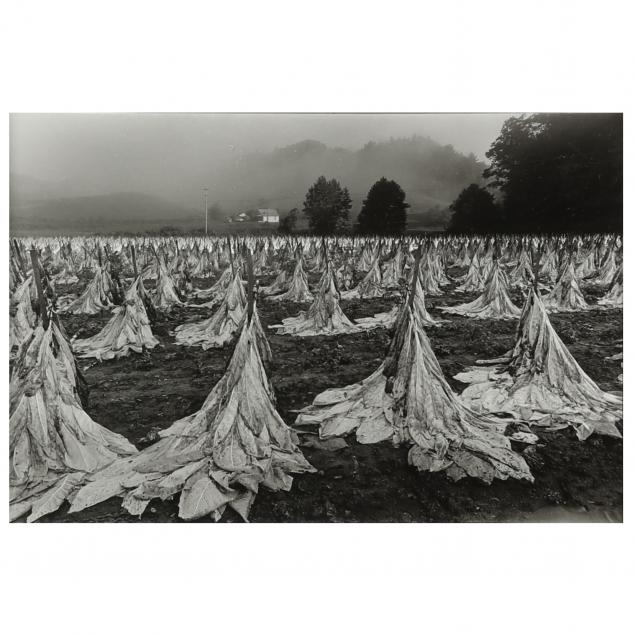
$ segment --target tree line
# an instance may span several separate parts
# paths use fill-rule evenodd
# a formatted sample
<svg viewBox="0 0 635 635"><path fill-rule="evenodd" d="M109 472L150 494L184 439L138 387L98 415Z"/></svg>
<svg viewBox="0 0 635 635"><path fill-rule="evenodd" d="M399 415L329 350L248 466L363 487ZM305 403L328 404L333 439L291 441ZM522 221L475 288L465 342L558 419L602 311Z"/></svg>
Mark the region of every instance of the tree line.
<svg viewBox="0 0 635 635"><path fill-rule="evenodd" d="M318 176L334 177L347 187L353 203L351 214L352 224L370 186L381 176L393 179L404 189L412 209L422 211L438 202L450 203L462 189L471 183L479 183L486 164L471 154L464 155L449 145L443 145L427 137L417 135L407 138L395 138L380 142L369 142L357 150L328 146L317 141L305 140L283 148L243 156L240 161L224 163L216 174L210 190L218 201L228 201L229 206L238 194L243 201L264 201L255 206L286 209L297 206L302 217L302 199ZM299 191L303 194L300 200L295 200Z"/></svg>
<svg viewBox="0 0 635 635"><path fill-rule="evenodd" d="M536 114L527 116L512 117L505 122L499 135L486 154L491 164L484 171L486 186L472 184L465 188L451 205L452 216L448 229L455 232L468 233L528 232L537 233L566 232L621 232L623 224L623 134L621 114Z"/></svg>
<svg viewBox="0 0 635 635"><path fill-rule="evenodd" d="M303 206L303 212L308 221L310 233L321 235L328 235L354 232L360 234L400 235L404 233L406 226L406 211L410 205L405 201L406 195L402 188L394 181L383 177L373 184L362 204L362 208L354 226L351 226L350 213L352 202L349 191L335 179L328 180L325 176L320 176L307 192ZM283 233L293 233L298 219L298 210L294 209L280 221L279 230Z"/></svg>
<svg viewBox="0 0 635 635"><path fill-rule="evenodd" d="M623 179L622 114L535 114L508 118L486 155L490 165L483 170L482 183L473 183L464 188L449 207L452 214L448 230L459 233L622 232ZM354 227L350 223L351 198L348 189L335 180L321 176L308 190L302 207L311 232L319 235L347 233L395 235L404 233L406 226L406 211L409 207L404 191L398 183L383 177L370 188ZM292 232L299 217L297 208L281 221L281 232Z"/></svg>

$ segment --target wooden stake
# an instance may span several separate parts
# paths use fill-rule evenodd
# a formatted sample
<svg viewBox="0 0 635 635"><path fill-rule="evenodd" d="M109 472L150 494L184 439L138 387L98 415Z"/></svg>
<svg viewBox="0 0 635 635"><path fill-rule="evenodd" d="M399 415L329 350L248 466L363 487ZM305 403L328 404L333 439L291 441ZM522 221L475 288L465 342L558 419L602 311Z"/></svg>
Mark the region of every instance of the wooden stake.
<svg viewBox="0 0 635 635"><path fill-rule="evenodd" d="M247 268L248 286L248 303L247 310L248 320L251 321L253 313L254 301L254 289L255 283L253 261L250 249L246 249Z"/></svg>
<svg viewBox="0 0 635 635"><path fill-rule="evenodd" d="M19 264L23 274L26 279L26 267L24 261L22 257L22 253L19 247L19 245L16 239L14 237L13 242L14 248L17 255L18 263Z"/></svg>
<svg viewBox="0 0 635 635"><path fill-rule="evenodd" d="M138 271L136 258L135 249L134 243L131 243L131 253L135 278L139 277L138 276Z"/></svg>
<svg viewBox="0 0 635 635"><path fill-rule="evenodd" d="M539 271L540 263L542 255L542 246L535 249L537 250L532 250L533 270L534 279L533 280L533 288L535 293L538 294L538 283Z"/></svg>
<svg viewBox="0 0 635 635"><path fill-rule="evenodd" d="M235 273L234 268L234 264L232 250L230 237L228 235L227 238L227 242L229 253L230 264L232 271L232 275L236 274Z"/></svg>
<svg viewBox="0 0 635 635"><path fill-rule="evenodd" d="M43 322L44 329L48 328L48 317L46 309L47 307L42 285L39 266L37 251L36 249L31 249L30 252L34 279L36 286L40 308L40 312Z"/></svg>
<svg viewBox="0 0 635 635"><path fill-rule="evenodd" d="M415 261L413 267L413 272L411 284L410 292L408 300L408 305L409 309L412 309L417 280L419 273L420 264L422 256L422 250L421 245L417 250L415 257Z"/></svg>
<svg viewBox="0 0 635 635"><path fill-rule="evenodd" d="M27 276L25 268L21 260L19 251L17 247L14 243L10 241L10 261L18 279L21 281L25 280Z"/></svg>

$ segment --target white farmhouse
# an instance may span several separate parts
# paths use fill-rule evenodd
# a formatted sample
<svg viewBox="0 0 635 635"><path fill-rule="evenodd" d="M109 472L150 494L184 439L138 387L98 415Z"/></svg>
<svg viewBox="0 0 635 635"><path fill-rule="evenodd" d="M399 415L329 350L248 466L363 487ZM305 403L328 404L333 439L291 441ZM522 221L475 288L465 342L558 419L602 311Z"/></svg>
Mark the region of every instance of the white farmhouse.
<svg viewBox="0 0 635 635"><path fill-rule="evenodd" d="M279 223L279 212L275 209L257 209L257 218L258 222L263 223Z"/></svg>

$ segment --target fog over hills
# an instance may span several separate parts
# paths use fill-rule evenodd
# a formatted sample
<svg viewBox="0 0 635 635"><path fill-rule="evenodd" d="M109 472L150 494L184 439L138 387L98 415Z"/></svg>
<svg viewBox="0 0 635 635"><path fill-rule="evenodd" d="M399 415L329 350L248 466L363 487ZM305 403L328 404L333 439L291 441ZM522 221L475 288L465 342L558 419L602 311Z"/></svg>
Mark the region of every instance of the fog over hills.
<svg viewBox="0 0 635 635"><path fill-rule="evenodd" d="M473 155L465 156L426 137L414 137L407 139L396 139L380 143L370 142L358 151L329 147L317 141L308 140L270 152L250 155L232 165L226 166L221 172L217 188L209 194L222 207L226 206L230 209L259 202L263 205L285 209L301 207L307 188L321 175L339 180L342 185L348 188L353 199L353 216L357 215L363 199L374 182L383 176L397 181L405 191L413 211L421 213L436 205L447 206L467 184L480 181L482 171L485 166Z"/></svg>
<svg viewBox="0 0 635 635"><path fill-rule="evenodd" d="M426 136L413 136L368 143L358 150L329 146L316 140L307 140L273 150L238 154L215 163L204 182L209 184L209 204L217 222L222 222L226 216L254 207L271 207L279 209L282 215L294 207L301 210L306 190L321 175L336 179L350 191L353 203L350 217L354 220L369 189L375 181L383 176L397 181L405 191L410 205L409 228L439 227L447 217L446 208L464 187L480 180L485 165L472 153L465 155ZM175 173L170 193L189 189L190 201L183 203L185 197L165 196L161 188L136 191L134 174L130 175L129 185L126 192L95 192L95 184L38 179L26 174L13 173L10 184L10 215L12 232L70 233L128 231L154 231L167 224L188 229L203 227L202 205L190 202L200 196L200 178L190 183L187 175Z"/></svg>
<svg viewBox="0 0 635 635"><path fill-rule="evenodd" d="M307 189L321 175L337 179L349 189L353 200L352 219L356 217L370 186L383 176L396 180L405 190L409 204L409 228L438 228L447 220L447 207L464 186L480 181L484 165L473 155L465 156L428 138L414 137L379 143L370 142L357 152L340 148L331 148L320 142L308 140L269 152L255 153L221 167L210 190L209 198L212 221L223 222L226 216L254 207L273 207L284 213L295 207L301 209ZM155 231L169 224L189 231L203 226L201 207L183 205L159 196L142 192L119 192L88 196L66 182L45 181L25 175L13 174L10 183L10 215L12 232L54 233L63 234L128 231Z"/></svg>

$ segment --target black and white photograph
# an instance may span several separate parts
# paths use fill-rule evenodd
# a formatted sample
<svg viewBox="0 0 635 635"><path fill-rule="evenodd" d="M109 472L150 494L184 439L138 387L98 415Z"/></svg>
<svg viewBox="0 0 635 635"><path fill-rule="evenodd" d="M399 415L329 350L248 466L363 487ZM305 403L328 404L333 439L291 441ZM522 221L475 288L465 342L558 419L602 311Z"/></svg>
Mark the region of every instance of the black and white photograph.
<svg viewBox="0 0 635 635"><path fill-rule="evenodd" d="M506 0L427 2L262 2L11 0L0 7L3 70L2 193L4 204L7 362L4 366L8 493L0 559L5 631L59 635L250 633L283 635L453 633L478 635L627 633L635 558L630 528L634 462L631 436L629 292L634 125L632 12L620 0L513 3Z"/></svg>
<svg viewBox="0 0 635 635"><path fill-rule="evenodd" d="M597 113L443 114L18 114L11 114L10 213L10 507L12 519L45 522L315 522L622 521L622 313L623 291L622 190L622 115Z"/></svg>

